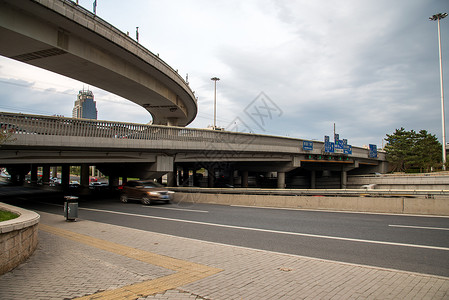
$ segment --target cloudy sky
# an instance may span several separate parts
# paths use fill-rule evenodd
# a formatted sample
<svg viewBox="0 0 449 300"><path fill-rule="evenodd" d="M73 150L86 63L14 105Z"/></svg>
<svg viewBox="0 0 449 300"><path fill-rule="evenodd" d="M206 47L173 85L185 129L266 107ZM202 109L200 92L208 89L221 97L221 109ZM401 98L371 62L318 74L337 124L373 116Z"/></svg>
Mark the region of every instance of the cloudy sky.
<svg viewBox="0 0 449 300"><path fill-rule="evenodd" d="M258 133L318 140L322 141L325 135L332 135L335 122L337 133L355 147L374 143L381 147L383 138L397 128L420 130L424 129L441 139L441 106L439 72L437 23L428 20L429 16L442 12L449 12L449 0L314 0L277 0L172 0L168 1L130 0L97 0L97 15L133 37L139 25L139 42L189 79L190 85L198 97L198 116L189 127L204 128L213 123L214 82L209 79L217 75L220 79L217 84L217 125L227 128L244 128ZM152 118L144 109L128 101L92 86L5 58L0 56L0 111L70 116L78 90L88 87L94 92L99 119L147 123ZM449 17L441 21L445 91L449 96ZM79 0L79 4L89 10L93 10L93 0ZM264 119L253 113L265 105Z"/></svg>

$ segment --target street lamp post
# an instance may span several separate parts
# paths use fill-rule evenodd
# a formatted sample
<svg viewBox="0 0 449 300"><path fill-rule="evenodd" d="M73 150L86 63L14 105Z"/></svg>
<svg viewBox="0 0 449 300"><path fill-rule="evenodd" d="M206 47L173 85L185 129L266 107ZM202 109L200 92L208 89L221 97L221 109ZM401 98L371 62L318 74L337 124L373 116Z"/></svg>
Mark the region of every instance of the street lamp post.
<svg viewBox="0 0 449 300"><path fill-rule="evenodd" d="M442 144L443 142L442 148L443 152L442 156L443 162L443 170L446 170L446 146L445 123L444 100L443 78L442 59L441 39L440 24L440 19L446 18L445 17L449 14L445 13L438 13L429 18L429 20L433 21L437 21L438 27L438 35L439 55L440 77L441 99L442 121Z"/></svg>
<svg viewBox="0 0 449 300"><path fill-rule="evenodd" d="M216 87L217 81L221 80L217 77L212 77L211 80L214 81L214 123L213 128L215 131L216 127Z"/></svg>

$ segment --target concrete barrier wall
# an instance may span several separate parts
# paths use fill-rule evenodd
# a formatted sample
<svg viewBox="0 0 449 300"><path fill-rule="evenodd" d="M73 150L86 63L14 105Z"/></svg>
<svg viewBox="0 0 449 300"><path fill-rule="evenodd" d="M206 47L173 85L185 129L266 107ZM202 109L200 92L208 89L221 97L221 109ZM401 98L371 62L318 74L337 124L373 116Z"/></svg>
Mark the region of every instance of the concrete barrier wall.
<svg viewBox="0 0 449 300"><path fill-rule="evenodd" d="M411 198L405 197L345 197L305 196L287 196L265 195L214 194L202 193L188 193L176 192L174 202L197 203L206 203L226 205L233 205L265 207L307 209L348 211L382 213L414 214L433 215L440 215L449 216L449 197L437 196L433 199L429 199L422 197Z"/></svg>
<svg viewBox="0 0 449 300"><path fill-rule="evenodd" d="M372 184L376 184L375 189L394 189L427 190L445 190L449 189L449 176L447 175L440 176L436 175L392 175L370 176L359 176L348 176L347 188L352 189L358 189L363 185Z"/></svg>
<svg viewBox="0 0 449 300"><path fill-rule="evenodd" d="M36 248L38 240L38 225L40 217L37 213L26 210L2 203L0 203L0 209L19 214L19 217L11 220L0 222L0 275L1 275L13 269L23 262L33 253Z"/></svg>

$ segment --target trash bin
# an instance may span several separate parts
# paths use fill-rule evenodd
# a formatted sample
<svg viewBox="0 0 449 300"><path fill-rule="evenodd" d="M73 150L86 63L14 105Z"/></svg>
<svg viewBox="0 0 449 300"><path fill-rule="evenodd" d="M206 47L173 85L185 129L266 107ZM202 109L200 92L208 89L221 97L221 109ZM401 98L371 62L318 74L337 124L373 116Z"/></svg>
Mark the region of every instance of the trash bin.
<svg viewBox="0 0 449 300"><path fill-rule="evenodd" d="M66 201L64 203L64 216L66 217L66 221L76 221L76 219L78 216L78 197L74 196L65 196Z"/></svg>

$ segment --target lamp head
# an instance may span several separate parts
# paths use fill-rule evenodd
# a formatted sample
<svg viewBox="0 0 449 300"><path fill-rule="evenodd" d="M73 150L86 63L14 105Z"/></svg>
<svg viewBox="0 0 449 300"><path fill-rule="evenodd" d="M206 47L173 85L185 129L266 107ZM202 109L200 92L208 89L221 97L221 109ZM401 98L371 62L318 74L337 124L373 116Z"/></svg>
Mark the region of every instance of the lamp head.
<svg viewBox="0 0 449 300"><path fill-rule="evenodd" d="M446 13L439 13L434 15L430 17L429 16L429 20L434 21L445 18L445 16L446 18L448 14Z"/></svg>

